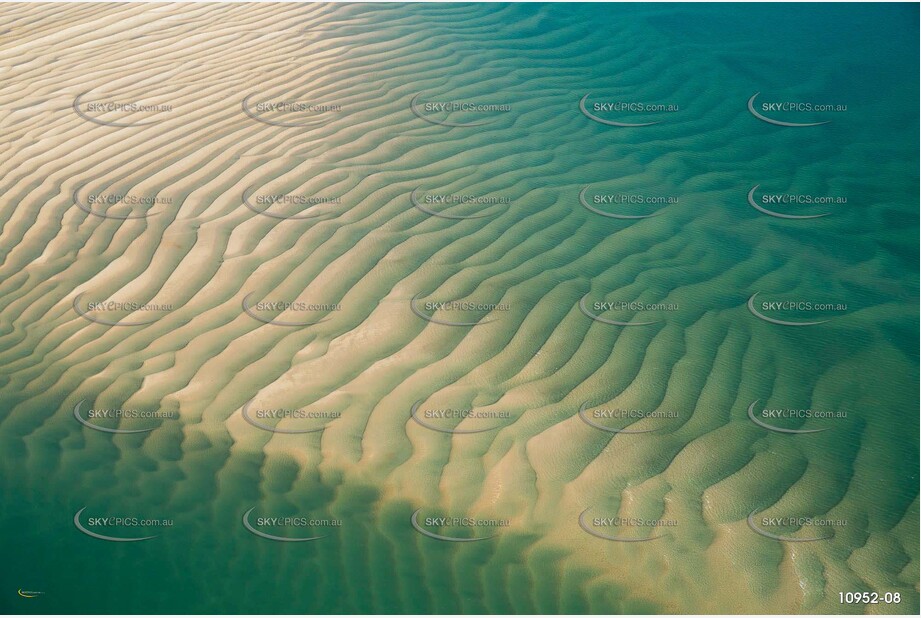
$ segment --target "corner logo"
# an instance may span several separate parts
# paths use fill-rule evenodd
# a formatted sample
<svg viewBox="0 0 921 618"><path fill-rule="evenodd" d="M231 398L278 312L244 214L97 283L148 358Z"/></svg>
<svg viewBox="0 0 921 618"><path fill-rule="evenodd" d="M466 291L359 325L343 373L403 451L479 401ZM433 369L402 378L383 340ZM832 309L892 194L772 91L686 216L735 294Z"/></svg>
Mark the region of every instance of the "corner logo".
<svg viewBox="0 0 921 618"><path fill-rule="evenodd" d="M20 588L16 591L20 597L27 598L35 598L46 593L39 591L24 590Z"/></svg>

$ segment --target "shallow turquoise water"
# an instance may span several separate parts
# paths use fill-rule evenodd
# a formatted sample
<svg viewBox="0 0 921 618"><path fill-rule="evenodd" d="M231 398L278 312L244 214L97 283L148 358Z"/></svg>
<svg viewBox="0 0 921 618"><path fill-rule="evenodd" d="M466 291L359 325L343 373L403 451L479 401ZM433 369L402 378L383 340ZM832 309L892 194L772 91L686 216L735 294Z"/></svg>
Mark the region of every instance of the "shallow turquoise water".
<svg viewBox="0 0 921 618"><path fill-rule="evenodd" d="M297 37L286 39L288 57L327 61L315 82L355 99L365 115L320 137L271 136L272 152L312 148L326 160L351 165L349 212L323 216L315 238L304 231L248 230L242 245L297 249L272 273L248 263L226 279L307 286L330 265L327 286L359 289L368 310L349 330L371 334L363 349L395 364L395 370L361 358L344 370L328 343L343 335L264 335L235 348L233 292L197 296L227 312L206 327L179 322L153 334L83 335L66 323L63 297L131 248L106 223L70 226L69 204L32 234L11 207L59 212L40 187L45 175L62 184L71 168L46 173L36 157L14 166L3 186L0 310L0 399L2 610L20 613L588 613L854 611L836 604L842 586L902 591L901 611L918 612L918 48L917 5L418 5L289 7L294 16L242 5L206 13L201 27L232 27L260 11L257 27L330 24L329 49L304 51ZM627 567L665 583L655 593L616 570L626 559L612 549L607 562L579 563L584 534L557 530L574 492L619 508L628 489L663 497L687 519L659 553ZM431 362L415 365L400 354L418 334L411 313L386 323L393 339L379 345L372 309L425 290L512 297L511 329L482 336L472 350L460 334L418 345ZM333 392L358 422L281 443L239 431L237 409L271 383L291 381L290 368L328 353L331 359L305 399L308 405ZM644 406L680 407L680 421L661 430L649 452L602 433L556 443L553 467L532 452L542 435L572 420L586 390L599 405L626 392ZM804 594L787 605L787 549L741 541L731 548L736 572L703 560L744 527L750 511L771 509L848 518L825 547L807 543L796 569ZM408 423L409 381L425 373L435 400L523 407L492 443L424 442ZM98 397L106 402L178 406L184 414L150 434L115 437L80 426L71 415L76 400ZM447 544L421 535L409 524L414 510L464 512L486 502L515 521L489 541ZM513 205L494 218L460 221L406 218L409 188L510 195ZM745 408L756 398L774 405L845 409L849 416L819 438L768 434L750 425ZM454 96L512 105L483 130L432 126L409 114L409 99L420 91L433 101ZM578 203L585 185L600 193L678 197L655 218L625 222L589 214ZM584 294L598 301L676 302L679 311L605 312L614 320L664 320L650 329L600 329L575 309ZM847 311L770 313L782 320L830 319L826 325L799 329L761 323L744 306L756 291L764 299L846 303ZM160 535L138 543L107 542L79 533L72 518L84 506L86 517L117 515L171 519L171 527L107 528L111 536ZM265 527L276 536L330 535L314 542L284 543L256 537L243 528L242 515L255 506L260 514L340 520L341 526ZM785 220L758 213L746 200L755 184L760 193L847 197L847 204L775 207L782 214L833 214L814 220ZM592 100L676 104L678 112L598 112L610 121L661 123L641 128L610 127L582 116L577 102L588 93ZM847 105L845 112L763 112L785 122L833 122L817 127L783 127L756 120L745 106L756 92L759 103L791 101ZM217 247L240 219L205 214L224 189L223 171L207 176L197 219L223 230L195 241ZM197 294L219 270L217 250L196 262L170 266ZM123 9L115 4L68 17L61 6L31 7L40 20L72 19L84 25ZM24 145L41 125L72 114L62 109L8 128L8 142ZM690 581L707 567L725 578L704 601ZM202 368L218 357L231 359L220 381ZM189 36L164 35L163 50L182 49ZM282 68L282 81L300 83L300 63ZM29 37L10 4L11 36ZM86 66L48 64L69 80ZM38 76L18 77L48 97ZM785 428L819 427L815 422L780 421ZM0 73L3 92L23 87ZM610 483L589 492L581 478ZM486 378L465 379L491 361ZM438 504L419 503L418 494L438 495ZM444 535L486 534L446 528ZM24 600L16 589L43 593ZM59 157L73 165L81 151Z"/></svg>

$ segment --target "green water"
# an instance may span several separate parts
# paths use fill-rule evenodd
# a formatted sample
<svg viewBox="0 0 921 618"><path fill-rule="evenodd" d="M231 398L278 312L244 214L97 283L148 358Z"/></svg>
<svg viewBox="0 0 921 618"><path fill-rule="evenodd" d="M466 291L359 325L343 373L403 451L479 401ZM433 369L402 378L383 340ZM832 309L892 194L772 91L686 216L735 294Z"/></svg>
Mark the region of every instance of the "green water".
<svg viewBox="0 0 921 618"><path fill-rule="evenodd" d="M918 613L918 8L908 4L397 5L246 5L170 8L196 21L189 33L163 34L147 61L195 53L194 29L238 28L229 51L217 35L202 44L209 53L182 70L186 82L215 65L227 111L210 112L209 155L200 163L178 129L144 170L81 166L91 150L140 161L141 151L101 133L88 151L67 146L85 130L67 105L33 117L8 116L0 197L0 526L0 609L7 613L639 613L862 612L837 602L842 591L900 592L901 602L880 612ZM51 98L60 79L69 95L104 82L81 57L77 41L23 47L0 39L2 109L15 109L15 92ZM138 184L162 167L185 204L156 219L127 223L74 216L71 181L89 175ZM182 308L153 327L117 329L73 321L68 294L79 286L110 294L136 279L178 291ZM353 113L316 129L252 135L237 100L268 83L342 98ZM234 207L239 182L281 176L294 169L284 192L312 179L345 192L343 204L306 223L270 221ZM286 298L321 290L346 308L314 329L240 327L238 293L259 289ZM459 437L430 432L408 420L411 403L430 399L434 406L492 407L510 412L500 431ZM238 410L257 395L270 405L323 406L343 413L321 433L273 435L245 424ZM580 531L575 515L589 506L604 514L679 519L680 525L656 543L612 544ZM438 330L409 312L409 298L415 296L510 303L491 326ZM826 542L785 544L754 535L745 522L754 513L846 519ZM81 426L71 412L82 398L99 406L179 410L180 418L106 427L159 427L151 433L113 435ZM410 114L409 101L420 91L428 102L460 99L511 105L482 127L440 127ZM118 18L119 4L68 12L63 5L4 6L14 42L39 30L19 13L29 9L54 32L68 19L81 28ZM676 411L678 417L638 422L648 435L613 434L584 426L575 413L584 403ZM407 195L419 192L508 196L507 207L450 206L451 214L497 213L471 220L432 218L413 209ZM769 420L784 429L826 429L808 436L769 432L752 424L745 412L755 399L767 406L845 411L843 419ZM617 220L590 213L577 200L586 185L591 193L676 197L667 205L598 206L611 212L661 215L643 220ZM745 306L755 292L761 300L806 300L846 305L844 310L766 312L778 320L829 322L799 329L759 321ZM746 200L755 184L757 193L847 197L846 205L764 205L784 214L830 216L794 221L758 213ZM677 104L675 112L598 112L608 119L655 126L613 127L585 118L577 104L586 93L592 100ZM114 516L169 519L171 526L91 528L109 536L157 538L115 543L80 534L72 519L85 506L84 518ZM409 522L420 507L427 514L507 518L509 526L424 526L433 532L479 542L444 542L420 534ZM847 105L839 112L763 111L781 121L831 124L786 128L757 120L745 106L756 92L761 102L799 101ZM676 304L678 309L610 310L602 318L657 323L623 328L591 321L577 307L587 293L589 300ZM253 507L256 516L309 518L338 524L259 527L281 537L327 536L310 542L279 542L249 533L242 518ZM131 26L127 19L95 37L100 53ZM237 87L234 75L285 59L281 66ZM305 170L278 159L305 151L322 163ZM61 142L49 160L32 144L37 134ZM262 159L222 159L243 144ZM443 320L476 320L479 314L444 312ZM246 38L285 25L281 38ZM787 525L773 532L802 537L810 533ZM468 123L480 117L461 111L450 120ZM191 218L201 231L182 237Z"/></svg>

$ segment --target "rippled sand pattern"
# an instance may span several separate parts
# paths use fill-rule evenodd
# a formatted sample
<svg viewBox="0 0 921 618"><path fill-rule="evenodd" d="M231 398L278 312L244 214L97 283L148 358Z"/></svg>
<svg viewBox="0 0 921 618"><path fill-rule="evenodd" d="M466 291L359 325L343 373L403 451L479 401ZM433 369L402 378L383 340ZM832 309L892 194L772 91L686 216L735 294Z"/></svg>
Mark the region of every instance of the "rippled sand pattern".
<svg viewBox="0 0 921 618"><path fill-rule="evenodd" d="M915 613L919 612L917 6L850 6L829 14L809 5L790 8L568 5L6 4L0 8L0 403L2 610L17 612L522 612ZM816 127L783 127L760 121L745 106L755 93L763 100L847 103L846 113L775 113L787 122L833 121ZM829 216L802 220L772 217L751 207L746 196L754 193L847 196L847 204L771 206L784 214ZM798 328L761 320L746 305L756 293L757 303L792 299L846 305L846 310L770 313L777 320L827 322ZM649 126L624 127L593 121L579 110L586 99L676 105L677 111L598 111L603 119ZM845 590L899 593L901 604L840 605ZM93 527L92 517L170 518L172 526ZM761 409L831 410L830 418L770 418ZM677 198L653 204L594 202L598 194ZM319 518L308 526L259 526L257 516ZM488 111L438 111L434 101L505 105ZM88 410L159 412L154 418L92 418ZM241 523L250 508L253 528L282 538L324 536L308 543L263 539ZM110 537L156 536L142 542L109 542L80 533L73 522ZM438 203L442 195L489 197L489 203ZM430 521L443 515L484 520L471 527ZM482 418L438 417L437 410L472 410ZM308 418L273 418L266 410L303 410ZM642 307L608 309L603 302L642 302ZM815 518L825 523L776 523L776 518ZM272 109L280 101L326 107ZM93 307L106 300L152 307ZM438 307L445 301L470 301L474 308ZM265 303L302 303L281 311Z"/></svg>

